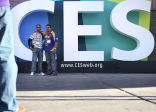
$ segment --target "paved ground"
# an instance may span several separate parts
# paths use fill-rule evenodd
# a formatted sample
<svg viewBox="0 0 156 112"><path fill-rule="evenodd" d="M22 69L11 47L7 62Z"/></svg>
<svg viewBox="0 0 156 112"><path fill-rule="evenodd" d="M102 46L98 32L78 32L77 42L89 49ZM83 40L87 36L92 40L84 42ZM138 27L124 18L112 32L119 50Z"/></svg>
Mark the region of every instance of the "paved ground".
<svg viewBox="0 0 156 112"><path fill-rule="evenodd" d="M86 73L70 74L58 74L58 76L38 76L37 74L34 76L29 76L29 74L18 74L17 87L17 99L20 105L25 107L27 111L25 112L156 112L156 74L93 74L95 73L90 74Z"/></svg>

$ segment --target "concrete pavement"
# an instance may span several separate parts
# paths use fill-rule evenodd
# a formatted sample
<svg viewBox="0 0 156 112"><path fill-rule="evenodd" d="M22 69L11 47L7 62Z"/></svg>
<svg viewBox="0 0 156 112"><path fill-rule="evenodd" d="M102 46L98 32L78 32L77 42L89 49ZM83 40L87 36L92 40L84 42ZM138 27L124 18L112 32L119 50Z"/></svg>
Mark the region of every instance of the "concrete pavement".
<svg viewBox="0 0 156 112"><path fill-rule="evenodd" d="M82 73L72 74L64 73L66 74L58 74L58 76L38 76L37 74L34 76L29 76L29 74L18 74L17 87L17 99L20 105L26 108L26 112L156 112L156 74L98 74L91 74L87 73L83 74Z"/></svg>

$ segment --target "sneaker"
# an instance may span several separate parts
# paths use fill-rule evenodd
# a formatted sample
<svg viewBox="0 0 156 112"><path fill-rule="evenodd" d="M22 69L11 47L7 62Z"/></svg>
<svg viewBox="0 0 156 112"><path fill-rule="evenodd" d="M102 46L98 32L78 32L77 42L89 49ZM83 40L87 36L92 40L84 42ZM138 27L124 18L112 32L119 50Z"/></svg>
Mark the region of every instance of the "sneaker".
<svg viewBox="0 0 156 112"><path fill-rule="evenodd" d="M31 72L30 76L33 76L34 74L34 72Z"/></svg>
<svg viewBox="0 0 156 112"><path fill-rule="evenodd" d="M57 76L57 74L52 74L52 76Z"/></svg>
<svg viewBox="0 0 156 112"><path fill-rule="evenodd" d="M42 76L46 75L42 72L40 73L38 74Z"/></svg>
<svg viewBox="0 0 156 112"><path fill-rule="evenodd" d="M23 107L19 107L19 108L17 112L25 112L25 109Z"/></svg>
<svg viewBox="0 0 156 112"><path fill-rule="evenodd" d="M52 73L48 73L45 75L52 75Z"/></svg>

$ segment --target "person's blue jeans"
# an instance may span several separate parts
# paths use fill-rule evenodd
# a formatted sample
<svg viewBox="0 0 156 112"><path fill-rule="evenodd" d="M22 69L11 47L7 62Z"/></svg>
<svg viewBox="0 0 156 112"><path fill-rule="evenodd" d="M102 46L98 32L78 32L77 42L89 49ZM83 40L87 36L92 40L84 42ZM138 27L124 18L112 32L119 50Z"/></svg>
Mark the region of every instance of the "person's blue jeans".
<svg viewBox="0 0 156 112"><path fill-rule="evenodd" d="M57 66L56 57L56 53L54 53L51 51L45 51L46 60L47 64L47 74L48 74L52 73L53 70L53 75L57 75Z"/></svg>
<svg viewBox="0 0 156 112"><path fill-rule="evenodd" d="M35 48L34 48L32 60L32 65L31 72L36 72L36 67L37 57L38 59L38 68L40 74L42 72L42 68L43 56L43 49Z"/></svg>
<svg viewBox="0 0 156 112"><path fill-rule="evenodd" d="M10 7L0 7L0 112L17 112L18 108L19 108L18 104L16 100L16 87L17 71L17 67L14 56L13 37L12 19L11 14Z"/></svg>

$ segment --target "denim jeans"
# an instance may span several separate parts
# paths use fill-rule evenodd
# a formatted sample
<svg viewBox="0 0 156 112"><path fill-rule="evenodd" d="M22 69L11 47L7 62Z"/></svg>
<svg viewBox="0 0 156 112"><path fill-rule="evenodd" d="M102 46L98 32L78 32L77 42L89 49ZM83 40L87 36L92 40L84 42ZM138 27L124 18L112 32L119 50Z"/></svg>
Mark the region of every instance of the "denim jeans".
<svg viewBox="0 0 156 112"><path fill-rule="evenodd" d="M17 112L18 108L19 108L18 104L16 100L16 87L17 71L17 67L14 56L13 36L12 19L10 9L10 7L0 7L0 112Z"/></svg>
<svg viewBox="0 0 156 112"><path fill-rule="evenodd" d="M54 53L51 51L45 51L46 60L47 64L47 74L48 74L52 73L53 70L53 75L57 75L57 66L56 57L56 53Z"/></svg>
<svg viewBox="0 0 156 112"><path fill-rule="evenodd" d="M35 48L34 48L32 60L32 65L31 72L36 72L36 67L37 57L38 59L38 68L40 74L42 72L42 68L43 56L43 49Z"/></svg>

